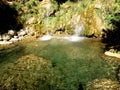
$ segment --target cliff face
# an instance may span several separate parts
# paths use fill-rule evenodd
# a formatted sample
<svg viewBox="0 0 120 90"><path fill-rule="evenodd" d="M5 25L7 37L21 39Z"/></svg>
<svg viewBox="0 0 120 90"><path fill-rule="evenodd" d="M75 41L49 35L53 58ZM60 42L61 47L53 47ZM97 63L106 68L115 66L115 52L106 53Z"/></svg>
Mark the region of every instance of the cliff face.
<svg viewBox="0 0 120 90"><path fill-rule="evenodd" d="M14 24L18 23L15 21L17 16L19 17L19 21L22 23L24 28L29 28L30 30L34 30L40 33L41 35L46 33L46 29L47 30L53 34L58 34L56 33L65 34L73 34L73 33L75 26L76 25L80 26L81 23L84 24L85 28L84 32L84 36L95 37L102 37L104 33L102 30L108 28L108 20L110 20L110 18L107 18L107 21L106 18L112 13L118 11L119 7L120 7L119 4L120 2L115 0L110 0L109 2L106 0L84 0L85 1L79 0L39 0L33 1L35 0L20 0L22 1L16 0L7 0L9 4L9 7L15 8L13 9L17 11L17 12L12 13L12 11L6 12L10 14L11 14L11 18L10 15L5 17L6 13L4 13L2 17L4 18L7 23L8 21L8 25L11 26L12 22ZM7 11L9 9L4 9L4 11ZM6 19L9 18L10 22L10 24L8 20ZM5 26L2 24L1 22L1 26ZM78 19L77 20L77 21L74 20ZM13 25L15 26L17 25ZM10 3L11 2L13 3ZM17 19L18 21L18 18Z"/></svg>

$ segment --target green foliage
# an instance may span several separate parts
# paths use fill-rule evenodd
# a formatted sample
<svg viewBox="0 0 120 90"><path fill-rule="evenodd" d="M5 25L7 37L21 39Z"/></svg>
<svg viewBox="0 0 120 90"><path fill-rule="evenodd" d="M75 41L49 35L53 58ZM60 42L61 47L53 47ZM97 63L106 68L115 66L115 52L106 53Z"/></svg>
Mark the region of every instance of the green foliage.
<svg viewBox="0 0 120 90"><path fill-rule="evenodd" d="M37 0L38 1L30 0L28 1L27 1L23 3L23 1L17 2L12 2L14 3L10 6L13 7L18 11L18 12L20 19L23 24L25 24L25 23L28 19L29 18L36 16L38 13L38 9L39 1Z"/></svg>
<svg viewBox="0 0 120 90"><path fill-rule="evenodd" d="M108 15L106 16L106 21L108 25L110 25L109 27L106 28L110 28L113 29L116 26L114 25L114 20L115 22L120 22L120 18L119 15L116 15L119 14L120 11L120 2L116 2L113 4L113 7L112 10L110 11L109 12ZM111 25L113 25L111 26ZM112 27L113 26L113 27Z"/></svg>
<svg viewBox="0 0 120 90"><path fill-rule="evenodd" d="M28 24L26 24L26 22L29 18L34 17L36 18L35 28L37 24L37 31L44 32L47 27L46 21L47 21L49 25L49 29L52 34L58 30L64 30L62 31L69 33L67 34L72 34L72 33L74 29L74 18L78 16L80 16L81 17L76 24L78 24L83 23L85 27L84 35L88 36L91 35L95 35L96 37L100 37L102 33L102 29L107 28L108 24L113 16L111 14L114 12L119 12L120 8L120 2L116 0L112 0L108 2L107 0L76 0L61 0L63 1L55 0L42 1L36 0L28 0L30 1L26 1L14 2L14 4L12 6L13 8L14 6L19 13L19 16L21 21L24 25L25 28ZM36 28L35 29L36 31Z"/></svg>
<svg viewBox="0 0 120 90"><path fill-rule="evenodd" d="M120 50L119 48L120 46L120 29L119 31L120 25L120 2L118 2L116 1L113 5L112 9L111 10L109 14L108 12L108 16L107 14L105 21L106 19L107 25L107 27L104 31L105 34L103 35L106 37L103 38L103 42L107 43L107 45L106 49L109 50L112 46L112 49L114 49L118 51Z"/></svg>

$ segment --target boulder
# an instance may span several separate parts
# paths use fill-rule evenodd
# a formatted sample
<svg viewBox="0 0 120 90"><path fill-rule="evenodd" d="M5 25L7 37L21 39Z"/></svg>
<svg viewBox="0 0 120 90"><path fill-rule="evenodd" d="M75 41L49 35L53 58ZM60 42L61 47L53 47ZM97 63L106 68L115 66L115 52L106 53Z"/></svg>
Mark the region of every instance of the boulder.
<svg viewBox="0 0 120 90"><path fill-rule="evenodd" d="M13 30L9 30L8 33L10 36L14 36L16 32Z"/></svg>
<svg viewBox="0 0 120 90"><path fill-rule="evenodd" d="M17 33L19 37L27 35L27 31L22 29L18 32Z"/></svg>

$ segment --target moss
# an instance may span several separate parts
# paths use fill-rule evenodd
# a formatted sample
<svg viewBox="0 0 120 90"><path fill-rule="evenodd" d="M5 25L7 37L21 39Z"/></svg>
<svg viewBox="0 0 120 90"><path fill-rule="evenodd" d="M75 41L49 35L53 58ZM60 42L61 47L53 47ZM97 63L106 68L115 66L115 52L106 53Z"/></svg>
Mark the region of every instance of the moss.
<svg viewBox="0 0 120 90"><path fill-rule="evenodd" d="M55 77L53 73L52 66L51 62L42 58L40 58L32 54L24 56L20 58L16 61L16 62L8 64L7 67L4 68L4 70L0 71L1 72L0 77L1 81L0 79L0 85L2 85L2 86L7 88L9 90L17 89L22 90L34 90L38 89L43 90L43 88L46 89L44 88L52 87L53 83L55 83L54 80Z"/></svg>

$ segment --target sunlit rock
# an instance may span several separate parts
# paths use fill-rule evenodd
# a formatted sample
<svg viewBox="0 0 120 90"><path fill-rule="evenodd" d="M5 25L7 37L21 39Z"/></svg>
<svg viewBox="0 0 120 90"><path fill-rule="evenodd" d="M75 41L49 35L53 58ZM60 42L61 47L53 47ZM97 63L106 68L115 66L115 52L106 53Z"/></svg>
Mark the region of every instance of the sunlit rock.
<svg viewBox="0 0 120 90"><path fill-rule="evenodd" d="M15 42L19 40L19 39L15 37L10 39L11 42Z"/></svg>
<svg viewBox="0 0 120 90"><path fill-rule="evenodd" d="M9 30L8 33L10 36L14 36L16 32L13 30Z"/></svg>
<svg viewBox="0 0 120 90"><path fill-rule="evenodd" d="M7 34L3 34L2 37L3 41L7 41L10 40L11 36L10 38L10 35Z"/></svg>
<svg viewBox="0 0 120 90"><path fill-rule="evenodd" d="M3 44L12 44L12 42L10 41L0 41L1 46Z"/></svg>
<svg viewBox="0 0 120 90"><path fill-rule="evenodd" d="M120 53L113 52L109 51L105 51L105 53L104 54L108 56L120 58Z"/></svg>

